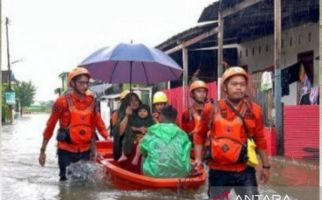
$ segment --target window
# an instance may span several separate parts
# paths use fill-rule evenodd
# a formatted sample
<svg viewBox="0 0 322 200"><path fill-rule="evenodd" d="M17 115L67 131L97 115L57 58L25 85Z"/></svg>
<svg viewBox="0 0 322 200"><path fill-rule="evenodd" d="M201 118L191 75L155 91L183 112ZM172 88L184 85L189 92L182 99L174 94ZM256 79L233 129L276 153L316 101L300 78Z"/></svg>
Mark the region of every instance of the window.
<svg viewBox="0 0 322 200"><path fill-rule="evenodd" d="M265 49L267 53L269 50L268 44L267 43Z"/></svg>
<svg viewBox="0 0 322 200"><path fill-rule="evenodd" d="M255 48L253 46L252 50L252 54L254 57L255 53Z"/></svg>
<svg viewBox="0 0 322 200"><path fill-rule="evenodd" d="M248 56L248 49L247 48L245 53L247 58Z"/></svg>
<svg viewBox="0 0 322 200"><path fill-rule="evenodd" d="M311 32L309 32L308 35L308 42L311 42Z"/></svg>
<svg viewBox="0 0 322 200"><path fill-rule="evenodd" d="M242 58L242 50L240 50L239 57Z"/></svg>
<svg viewBox="0 0 322 200"><path fill-rule="evenodd" d="M290 37L290 41L289 44L291 48L292 46L292 42L293 44L292 37Z"/></svg>
<svg viewBox="0 0 322 200"><path fill-rule="evenodd" d="M259 54L261 54L261 46L258 47Z"/></svg>
<svg viewBox="0 0 322 200"><path fill-rule="evenodd" d="M298 43L300 46L301 42L301 35L299 35L298 39Z"/></svg>

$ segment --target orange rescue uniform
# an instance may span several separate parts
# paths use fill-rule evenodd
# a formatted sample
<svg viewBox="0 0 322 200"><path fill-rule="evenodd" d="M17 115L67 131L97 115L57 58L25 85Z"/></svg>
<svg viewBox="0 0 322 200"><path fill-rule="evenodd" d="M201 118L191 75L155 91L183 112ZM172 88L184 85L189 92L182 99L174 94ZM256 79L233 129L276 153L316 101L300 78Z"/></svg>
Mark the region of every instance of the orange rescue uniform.
<svg viewBox="0 0 322 200"><path fill-rule="evenodd" d="M264 135L263 122L260 106L252 102L251 103L251 109L247 109L244 118L246 124L251 137L253 138L257 148L263 149L267 149L266 139ZM207 118L201 118L200 125L193 138L195 145L200 145L204 144L207 137L206 133L210 129L210 137L215 137L216 131L216 123L218 125L218 121L220 124L220 119L216 119L215 115L219 113L213 112L210 117L204 116ZM223 164L215 162L211 157L208 161L208 165L210 169L217 170L237 172L240 172L246 169L247 165L243 163ZM232 123L238 118L228 105L226 104L224 100L219 100L217 105L219 109L218 110L221 116ZM239 130L241 134L241 140L246 142L246 137L243 126L239 126ZM237 110L239 111L244 103L244 101L238 106ZM212 120L211 125L209 129L209 120ZM223 127L217 127L218 128L222 128ZM234 127L231 128L234 130Z"/></svg>
<svg viewBox="0 0 322 200"><path fill-rule="evenodd" d="M56 100L52 108L52 112L47 122L46 128L43 133L44 140L48 140L53 136L53 131L58 120L59 120L59 126L62 128L67 128L71 122L71 115L67 100L65 95L62 95ZM74 107L81 112L89 108L92 104L94 100L94 97L90 95L86 95L83 99L78 98L74 92L70 92L70 98ZM64 150L75 153L78 152L84 152L90 150L90 142L87 144L80 144L68 143L64 141L58 141L57 145L59 149ZM105 125L99 113L94 110L92 116L92 128L93 130L97 128L101 136L107 139L108 133L106 129Z"/></svg>
<svg viewBox="0 0 322 200"><path fill-rule="evenodd" d="M197 110L197 106L195 103L190 109L192 110L185 110L182 114L181 123L181 127L186 133L191 134L194 130L196 126L200 121L200 120L202 116L203 120L207 120L204 118L208 118L210 114L211 108L212 110L212 104L210 103L205 103L202 109L203 110ZM193 114L194 112L195 114L195 115Z"/></svg>

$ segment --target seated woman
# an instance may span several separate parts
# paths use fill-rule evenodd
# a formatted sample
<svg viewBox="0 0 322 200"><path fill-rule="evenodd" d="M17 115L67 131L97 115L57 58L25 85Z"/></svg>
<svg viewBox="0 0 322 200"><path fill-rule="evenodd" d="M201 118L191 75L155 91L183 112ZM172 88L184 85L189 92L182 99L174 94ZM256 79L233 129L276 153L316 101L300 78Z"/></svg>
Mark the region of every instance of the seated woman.
<svg viewBox="0 0 322 200"><path fill-rule="evenodd" d="M148 127L152 126L155 123L152 117L149 106L145 104L141 104L137 110L137 113L131 122L130 125L132 131L132 135L131 138L135 144L139 143L139 142L147 131ZM122 155L118 160L118 162L121 162L126 160L127 159L128 159L126 155L125 156L125 151L122 151ZM140 155L139 154L135 154L135 162L132 162L132 164L136 165L139 160ZM128 137L124 137L123 140L124 140ZM138 152L136 149L136 153Z"/></svg>
<svg viewBox="0 0 322 200"><path fill-rule="evenodd" d="M149 128L147 134L143 138L139 145L139 151L143 154L144 158L142 170L144 175L155 177L169 178L172 177L185 177L189 175L190 169L190 155L191 143L186 133L183 131L175 124L177 113L176 109L171 106L166 106L161 110L160 117L160 123L154 125Z"/></svg>
<svg viewBox="0 0 322 200"><path fill-rule="evenodd" d="M131 161L135 155L135 151L137 144L134 143L133 137L133 133L130 125L135 117L136 117L136 113L138 108L141 104L141 102L137 94L133 93L128 93L122 102L120 107L118 111L117 118L115 125L112 130L112 134L114 138L113 145L113 157L115 161L119 160L123 152L128 159L120 160L119 166L125 169L133 172L140 173L140 167L131 165Z"/></svg>

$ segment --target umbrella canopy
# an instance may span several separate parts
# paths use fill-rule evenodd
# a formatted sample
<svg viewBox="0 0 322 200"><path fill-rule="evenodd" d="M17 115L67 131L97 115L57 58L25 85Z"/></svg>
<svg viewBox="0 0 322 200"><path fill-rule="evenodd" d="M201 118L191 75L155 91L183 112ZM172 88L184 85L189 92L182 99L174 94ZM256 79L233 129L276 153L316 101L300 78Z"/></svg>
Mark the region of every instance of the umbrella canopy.
<svg viewBox="0 0 322 200"><path fill-rule="evenodd" d="M88 69L93 79L101 80L110 83L131 83L150 84L179 79L182 73L182 69L171 57L159 50L154 48L150 48L142 44L127 44L121 43L114 47L101 49L95 52L83 61L79 66Z"/></svg>

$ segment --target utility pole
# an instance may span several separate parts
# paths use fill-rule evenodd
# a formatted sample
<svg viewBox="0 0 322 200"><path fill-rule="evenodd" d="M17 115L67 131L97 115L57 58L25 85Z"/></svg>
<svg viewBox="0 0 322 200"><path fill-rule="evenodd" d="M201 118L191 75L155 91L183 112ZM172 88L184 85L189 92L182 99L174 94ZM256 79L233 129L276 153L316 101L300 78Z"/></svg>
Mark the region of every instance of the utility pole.
<svg viewBox="0 0 322 200"><path fill-rule="evenodd" d="M274 55L275 77L275 92L274 96L275 110L275 120L276 138L276 142L277 154L279 155L283 155L284 151L283 138L283 132L282 128L283 122L282 113L281 92L281 28L282 30L281 23L281 0L274 0Z"/></svg>
<svg viewBox="0 0 322 200"><path fill-rule="evenodd" d="M218 16L218 28L217 39L218 43L217 56L217 93L217 99L219 100L221 97L221 79L223 68L222 63L223 65L223 26L224 22L222 14L222 13L219 9Z"/></svg>
<svg viewBox="0 0 322 200"><path fill-rule="evenodd" d="M10 92L11 90L11 67L10 56L9 41L9 37L8 30L9 20L7 16L5 21L6 27L6 37L7 41L6 39L7 43L7 54L8 70L8 88Z"/></svg>
<svg viewBox="0 0 322 200"><path fill-rule="evenodd" d="M186 48L184 44L184 47L182 49L183 72L182 89L182 108L183 110L187 109L189 105L188 102L188 96L186 88L187 88L188 84L188 51L187 46Z"/></svg>
<svg viewBox="0 0 322 200"><path fill-rule="evenodd" d="M9 41L9 37L8 30L9 20L7 16L5 21L6 27L6 33L7 49L7 54L8 70L8 91L10 92L12 91L11 84L11 67L10 56ZM9 119L11 125L13 122L12 109L13 107L10 103L9 108Z"/></svg>

